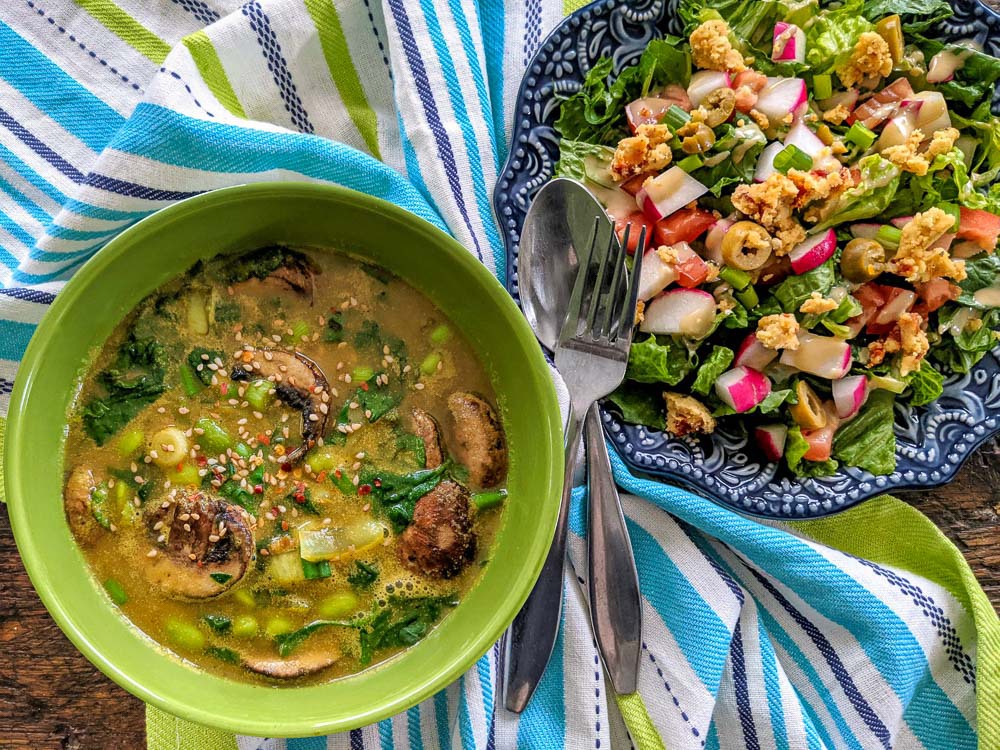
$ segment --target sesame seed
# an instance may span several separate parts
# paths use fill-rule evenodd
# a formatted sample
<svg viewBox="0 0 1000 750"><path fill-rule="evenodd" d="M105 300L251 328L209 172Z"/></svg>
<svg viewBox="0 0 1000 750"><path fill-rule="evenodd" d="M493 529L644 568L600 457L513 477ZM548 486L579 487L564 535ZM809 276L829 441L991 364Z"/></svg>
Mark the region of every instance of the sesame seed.
<svg viewBox="0 0 1000 750"><path fill-rule="evenodd" d="M158 553L156 549L151 549L147 552L146 556L150 558L156 557Z"/></svg>
<svg viewBox="0 0 1000 750"><path fill-rule="evenodd" d="M423 383L419 382L414 385L415 390L423 390L425 386Z"/></svg>
<svg viewBox="0 0 1000 750"><path fill-rule="evenodd" d="M163 414L161 413L165 413L166 409L162 406L157 408L157 412Z"/></svg>

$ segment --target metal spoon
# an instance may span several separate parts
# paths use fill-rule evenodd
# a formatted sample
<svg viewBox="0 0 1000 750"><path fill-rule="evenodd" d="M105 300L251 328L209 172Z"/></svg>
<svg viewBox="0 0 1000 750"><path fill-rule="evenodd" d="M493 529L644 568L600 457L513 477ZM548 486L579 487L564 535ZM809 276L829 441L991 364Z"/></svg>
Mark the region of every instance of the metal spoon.
<svg viewBox="0 0 1000 750"><path fill-rule="evenodd" d="M599 410L595 404L588 414L586 421L586 441L589 494L588 579L590 607L596 640L614 689L619 694L635 693L641 648L641 606L637 571L617 489L611 475L609 459L600 424ZM520 242L519 269L520 292L523 310L539 341L550 350L554 349L568 309L570 295L578 269L577 248L588 247L596 218L600 217L599 237L609 237L614 228L602 205L585 187L576 181L560 178L547 183L536 196L526 219ZM507 707L513 709L508 695Z"/></svg>

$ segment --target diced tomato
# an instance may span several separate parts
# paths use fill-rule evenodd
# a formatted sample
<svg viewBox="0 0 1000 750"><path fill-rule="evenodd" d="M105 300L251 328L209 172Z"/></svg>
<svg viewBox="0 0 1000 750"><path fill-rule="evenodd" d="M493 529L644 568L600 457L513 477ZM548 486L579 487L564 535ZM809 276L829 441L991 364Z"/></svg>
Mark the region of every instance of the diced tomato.
<svg viewBox="0 0 1000 750"><path fill-rule="evenodd" d="M959 228L957 234L958 238L974 241L985 250L991 251L996 247L998 236L1000 236L1000 217L987 211L979 209L968 209L961 206Z"/></svg>
<svg viewBox="0 0 1000 750"><path fill-rule="evenodd" d="M693 242L715 224L716 218L712 213L699 209L692 209L684 208L657 222L655 226L654 235L657 245L671 245L681 242Z"/></svg>
<svg viewBox="0 0 1000 750"><path fill-rule="evenodd" d="M900 101L908 97L912 97L914 93L911 85L906 78L902 77L890 84L858 106L851 114L847 121L850 124L859 121L870 129L874 129L894 114Z"/></svg>
<svg viewBox="0 0 1000 750"><path fill-rule="evenodd" d="M620 188L628 194L634 197L641 189L645 181L656 174L655 172L646 172L632 177L621 183Z"/></svg>
<svg viewBox="0 0 1000 750"><path fill-rule="evenodd" d="M768 82L767 77L763 74L751 69L747 69L738 73L733 81L732 88L737 89L745 85L755 93L760 93Z"/></svg>
<svg viewBox="0 0 1000 750"><path fill-rule="evenodd" d="M635 254L642 228L646 227L646 239L647 245L650 243L655 225L640 211L636 211L622 219L615 219L615 228L620 242L623 238L626 225L631 224L631 228L629 232L628 244L626 250L629 255Z"/></svg>
<svg viewBox="0 0 1000 750"><path fill-rule="evenodd" d="M910 301L900 300L901 305L894 302L908 290L897 287L882 285L868 284L867 287L877 287L877 293L883 301L880 305L876 318L877 322L869 322L865 329L868 334L881 335L888 333L893 329L900 314L909 310L912 304L913 293L909 293ZM891 307L899 307L888 320L882 313ZM864 301L861 302L864 308Z"/></svg>
<svg viewBox="0 0 1000 750"><path fill-rule="evenodd" d="M958 298L961 293L960 287L942 278L938 278L916 286L916 290L923 301L920 311L931 312L938 309L947 302ZM918 310L915 306L912 310Z"/></svg>
<svg viewBox="0 0 1000 750"><path fill-rule="evenodd" d="M835 426L828 425L821 429L808 431L802 430L802 436L810 446L802 458L808 460L821 462L831 458L833 436L836 428Z"/></svg>
<svg viewBox="0 0 1000 750"><path fill-rule="evenodd" d="M709 272L709 268L706 262L694 252L691 255L674 265L677 276L676 280L679 285L686 288L695 288L702 284L707 278Z"/></svg>

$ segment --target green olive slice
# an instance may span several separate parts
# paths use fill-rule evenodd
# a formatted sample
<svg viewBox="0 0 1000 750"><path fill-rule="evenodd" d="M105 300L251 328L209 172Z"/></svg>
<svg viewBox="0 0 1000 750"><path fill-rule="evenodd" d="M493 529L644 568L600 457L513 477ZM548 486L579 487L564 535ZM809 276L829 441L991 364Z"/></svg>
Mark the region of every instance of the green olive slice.
<svg viewBox="0 0 1000 750"><path fill-rule="evenodd" d="M882 271L886 259L884 246L872 239L857 238L850 241L843 250L840 261L842 274L848 280L855 283L864 283L877 277Z"/></svg>
<svg viewBox="0 0 1000 750"><path fill-rule="evenodd" d="M753 271L765 265L771 257L772 252L771 237L763 227L751 221L741 221L734 224L723 238L721 249L722 256L725 263L730 266L745 271Z"/></svg>
<svg viewBox="0 0 1000 750"><path fill-rule="evenodd" d="M825 409L821 401L813 389L804 381L800 380L796 387L797 403L788 408L794 420L802 429L809 430L821 429L826 426L828 417Z"/></svg>

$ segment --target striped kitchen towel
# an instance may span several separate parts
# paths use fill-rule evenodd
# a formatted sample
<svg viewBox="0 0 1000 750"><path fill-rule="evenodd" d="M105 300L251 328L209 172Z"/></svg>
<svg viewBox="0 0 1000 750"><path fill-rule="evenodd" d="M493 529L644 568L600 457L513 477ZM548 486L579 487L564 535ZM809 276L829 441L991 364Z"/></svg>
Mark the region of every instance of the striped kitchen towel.
<svg viewBox="0 0 1000 750"><path fill-rule="evenodd" d="M47 305L74 271L116 234L162 206L212 188L263 180L310 180L341 184L397 203L452 234L503 280L504 252L489 197L506 150L514 96L526 63L554 24L579 3L569 0L2 0L0 15L0 415L4 414L20 356ZM450 688L399 716L348 734L303 740L233 737L149 710L149 747L160 749L475 748L837 748L1000 748L1000 623L958 551L920 514L892 498L880 498L830 520L776 526L747 519L689 493L633 476L616 460L642 583L645 639L638 695L615 700L605 687L584 604L585 497L575 498L564 627L547 675L528 711L518 718L499 708L495 648Z"/></svg>

